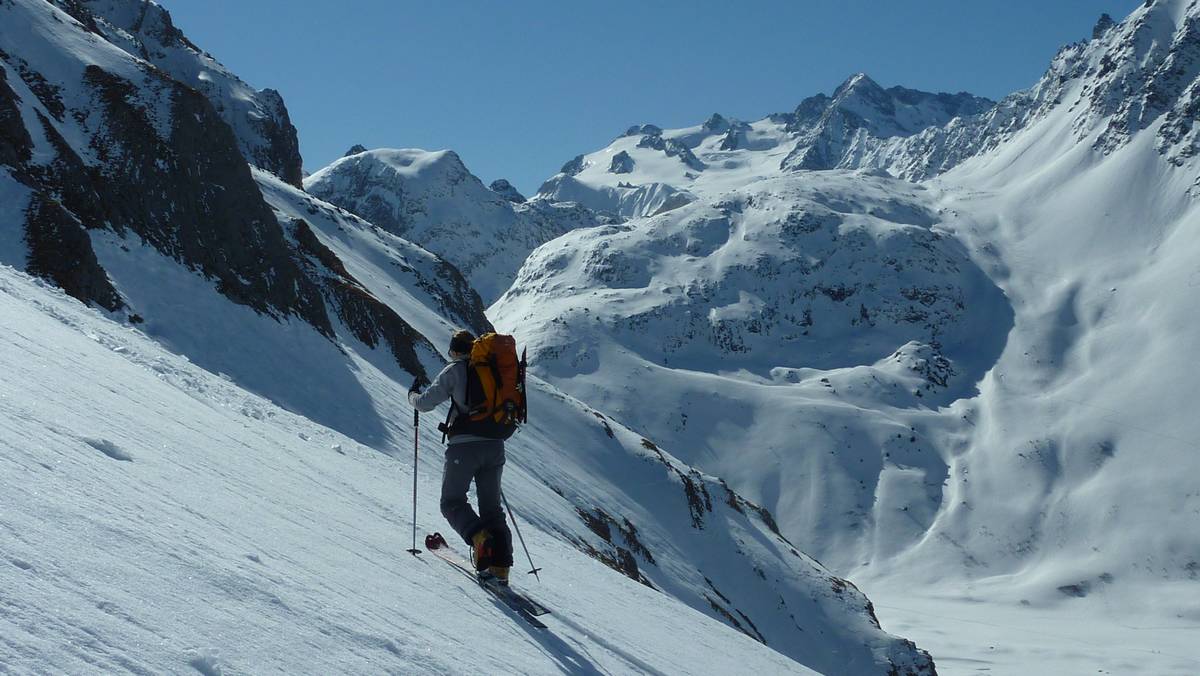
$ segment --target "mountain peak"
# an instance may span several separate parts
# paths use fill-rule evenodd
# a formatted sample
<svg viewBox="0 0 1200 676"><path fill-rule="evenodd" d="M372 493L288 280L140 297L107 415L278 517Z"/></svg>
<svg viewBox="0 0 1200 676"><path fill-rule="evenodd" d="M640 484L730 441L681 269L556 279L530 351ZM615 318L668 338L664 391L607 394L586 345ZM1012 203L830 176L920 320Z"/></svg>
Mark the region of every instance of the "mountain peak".
<svg viewBox="0 0 1200 676"><path fill-rule="evenodd" d="M1110 29L1117 24L1108 13L1102 13L1093 29L1092 38L1096 40L1100 38Z"/></svg>
<svg viewBox="0 0 1200 676"><path fill-rule="evenodd" d="M718 113L713 113L710 118L703 123L703 128L707 131L713 133L721 133L727 131L730 126L730 122L724 117Z"/></svg>
<svg viewBox="0 0 1200 676"><path fill-rule="evenodd" d="M507 180L502 178L494 181L488 187L507 201L517 204L525 203L528 200Z"/></svg>
<svg viewBox="0 0 1200 676"><path fill-rule="evenodd" d="M859 72L852 75L843 82L834 92L833 98L838 99L853 94L859 94L866 93L873 94L877 93L882 94L884 89L864 72Z"/></svg>
<svg viewBox="0 0 1200 676"><path fill-rule="evenodd" d="M366 147L360 144L354 144L342 157L348 157L369 151Z"/></svg>

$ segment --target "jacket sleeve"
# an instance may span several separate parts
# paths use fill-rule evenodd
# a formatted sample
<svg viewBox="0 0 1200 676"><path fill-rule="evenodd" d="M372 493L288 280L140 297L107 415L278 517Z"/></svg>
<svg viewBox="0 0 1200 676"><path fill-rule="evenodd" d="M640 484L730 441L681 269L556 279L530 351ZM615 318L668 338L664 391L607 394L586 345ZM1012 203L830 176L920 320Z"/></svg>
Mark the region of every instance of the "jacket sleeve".
<svg viewBox="0 0 1200 676"><path fill-rule="evenodd" d="M426 412L431 411L443 402L450 398L456 384L457 379L454 370L457 363L452 362L443 369L436 377L430 387L423 392L409 392L409 403L419 411Z"/></svg>

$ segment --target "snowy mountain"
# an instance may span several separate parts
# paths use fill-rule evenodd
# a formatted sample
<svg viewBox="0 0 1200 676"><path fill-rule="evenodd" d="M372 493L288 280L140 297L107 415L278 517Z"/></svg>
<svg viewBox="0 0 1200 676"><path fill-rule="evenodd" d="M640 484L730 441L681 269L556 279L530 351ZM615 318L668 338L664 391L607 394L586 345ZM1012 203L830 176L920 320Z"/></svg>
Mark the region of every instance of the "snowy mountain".
<svg viewBox="0 0 1200 676"><path fill-rule="evenodd" d="M630 218L624 224L572 232L534 251L508 293L488 310L494 322L537 347L536 371L550 382L676 450L681 460L726 478L731 487L771 510L787 538L888 600L931 599L906 627L927 644L971 651L954 663L993 663L1016 673L1070 673L1131 663L1133 652L1160 655L1129 669L1184 674L1200 666L1182 650L1198 618L1191 603L1200 557L1194 444L1200 433L1190 407L1188 357L1200 343L1193 298L1200 217L1193 199L1197 181L1195 92L1200 91L1200 5L1182 0L1148 1L1120 23L1101 19L1091 40L1064 47L1039 83L986 109L974 98L943 109L935 127L898 126L876 106L863 113L855 135L833 135L835 153L820 155L795 121L802 111L745 124L717 119L680 131L638 126L603 150L577 158L543 186L541 198L567 195ZM1121 648L1090 641L1088 654L1057 652L1046 663L965 648L930 623L956 614L964 623L1050 614L1088 629L1079 635L1128 635L1121 626L1158 627ZM684 196L675 204L636 205L621 200L668 191ZM1019 653L1023 620L994 628ZM703 170L665 152L668 139L690 149ZM822 102L809 112L812 120L837 118ZM809 166L788 161L801 156L823 159Z"/></svg>
<svg viewBox="0 0 1200 676"><path fill-rule="evenodd" d="M958 241L946 235L928 190L889 178L853 173L778 176L649 218L572 232L534 251L511 290L489 310L500 330L516 332L529 345L535 370L552 383L656 439L669 439L684 460L728 479L778 514L782 531L837 568L851 565L865 556L858 546L890 548L902 531L891 522L872 523L890 509L908 508L922 527L937 513L947 466L896 419L968 396L999 355L1013 318L1005 297ZM903 466L885 503L879 504L879 484Z"/></svg>
<svg viewBox="0 0 1200 676"><path fill-rule="evenodd" d="M959 117L979 114L992 106L992 101L967 94L934 94L898 87L884 89L861 72L848 79L830 96L822 94L807 98L790 113L775 114L751 123L728 119L716 113L699 126L666 131L655 125L634 125L605 149L576 157L542 185L536 199L551 201L573 200L598 212L628 218L662 213L703 197L765 178L797 171L865 166L864 159L882 145L911 137L931 128L938 128Z"/></svg>
<svg viewBox="0 0 1200 676"><path fill-rule="evenodd" d="M349 154L304 180L306 191L441 256L460 270L488 304L507 289L526 255L537 246L575 228L592 226L600 222L593 213L575 204L543 200L528 204L509 187L487 187L467 169L454 151L393 150L385 149Z"/></svg>
<svg viewBox="0 0 1200 676"><path fill-rule="evenodd" d="M238 139L207 98L155 66L112 44L88 27L98 21L82 3L70 6L82 23L50 3L29 1L0 4L0 112L4 132L0 140L0 189L6 197L0 261L52 281L77 298L101 307L157 336L211 370L225 373L249 388L325 422L360 416L351 397L340 403L346 410L325 419L332 407L321 404L320 383L329 373L295 366L293 350L302 344L329 352L328 364L341 363L347 351L369 352L382 344L399 373L423 374L443 363L438 350L391 307L369 293L317 239L302 218L278 219L264 198L239 148ZM430 295L454 296L471 326L486 326L478 299L467 292L461 279L440 272L418 273L406 273ZM259 350L272 356L253 363L240 359L234 346ZM239 306L219 322L207 316L228 305Z"/></svg>
<svg viewBox="0 0 1200 676"><path fill-rule="evenodd" d="M159 5L141 0L83 0L57 2L59 7L79 20L90 30L124 51L153 65L175 80L196 90L209 99L219 116L233 131L243 156L252 165L274 173L293 185L300 187L302 166L296 130L291 123L286 107L280 94L272 89L255 90L194 44L172 22L169 13Z"/></svg>
<svg viewBox="0 0 1200 676"><path fill-rule="evenodd" d="M202 94L176 76L199 50L172 31L167 14L151 3L134 22L124 5L1 0L0 19L0 309L9 330L0 346L6 392L0 399L0 455L19 477L19 508L0 515L5 596L0 665L30 671L322 670L343 672L625 670L706 673L713 669L879 674L933 674L933 660L911 642L884 632L864 594L789 543L770 512L672 455L670 449L538 379L530 382L538 423L511 440L507 490L546 572L537 593L556 609L548 632L531 634L438 562L417 562L402 552L413 517L423 530L437 528L438 437L430 420L414 431L403 395L412 379L442 366L438 348L454 327L490 328L472 273L392 232L395 222L372 223L299 189L279 166L253 167L243 129L219 111L219 87ZM576 205L514 204L479 184L450 153L375 150L345 160L385 156L393 178L409 166L430 219L409 232L430 234L444 206L487 211L476 241L518 257L565 222L597 223L590 211ZM417 470L421 509L408 515L405 490ZM469 654L435 649L467 630ZM407 464L414 432L425 451L418 469ZM487 239L506 225L525 234L498 242ZM669 642L687 636L686 656Z"/></svg>
<svg viewBox="0 0 1200 676"><path fill-rule="evenodd" d="M783 170L816 170L855 166L861 162L858 158L872 146L885 139L906 138L930 128L939 128L955 118L975 115L992 107L992 101L965 93L951 94L934 94L898 87L885 90L862 72L847 80L829 98L819 95L805 100L786 118L788 131L798 136L797 144L781 164Z"/></svg>
<svg viewBox="0 0 1200 676"><path fill-rule="evenodd" d="M412 485L411 467L355 440L280 409L36 281L0 267L0 314L9 328L0 355L5 373L0 446L19 493L4 517L5 565L0 570L8 609L0 655L5 666L28 671L228 669L238 671L327 669L342 672L476 670L546 673L580 668L707 673L716 666L808 673L763 642L826 673L932 673L928 658L879 630L868 601L853 588L786 544L756 507L600 414L539 385L542 422L513 441L507 486L543 575L543 584L520 581L555 610L547 633L533 633L441 562L413 560L407 553L410 514L399 509L398 488ZM419 466L420 528L436 528L440 458L434 449ZM383 377L373 381L379 403L399 399L403 384ZM384 421L411 439L409 415ZM423 424L422 448L437 449L437 432ZM78 633L94 637L87 644L66 640ZM78 542L96 542L81 558ZM576 443L567 449L557 442L568 434Z"/></svg>

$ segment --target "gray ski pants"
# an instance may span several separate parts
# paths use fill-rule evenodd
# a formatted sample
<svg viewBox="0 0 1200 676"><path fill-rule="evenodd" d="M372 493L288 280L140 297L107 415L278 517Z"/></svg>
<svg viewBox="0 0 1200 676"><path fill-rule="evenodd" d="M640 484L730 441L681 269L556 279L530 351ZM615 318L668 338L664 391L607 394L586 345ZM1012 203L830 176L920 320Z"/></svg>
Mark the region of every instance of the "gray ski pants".
<svg viewBox="0 0 1200 676"><path fill-rule="evenodd" d="M504 442L499 440L482 440L449 445L446 450L440 506L443 515L454 529L467 543L471 543L472 536L482 528L486 528L503 543L503 549L511 550L511 542L502 504L501 481L505 457ZM475 484L480 513L475 512L468 501L467 492L473 480Z"/></svg>

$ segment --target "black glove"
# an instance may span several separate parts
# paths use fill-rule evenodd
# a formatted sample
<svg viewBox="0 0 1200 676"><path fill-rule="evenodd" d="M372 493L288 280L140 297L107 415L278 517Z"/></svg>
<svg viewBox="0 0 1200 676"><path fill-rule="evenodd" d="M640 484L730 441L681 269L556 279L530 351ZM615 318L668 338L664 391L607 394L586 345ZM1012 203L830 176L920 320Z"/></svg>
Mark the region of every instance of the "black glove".
<svg viewBox="0 0 1200 676"><path fill-rule="evenodd" d="M413 381L408 391L410 394L420 392L424 388L427 383L424 378L420 377L416 377Z"/></svg>

